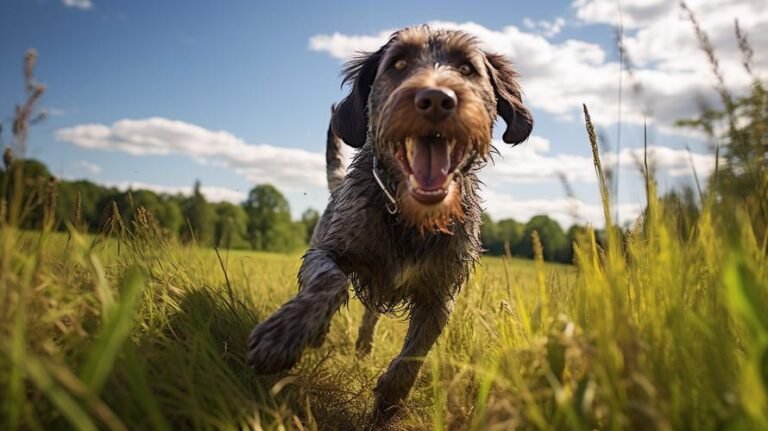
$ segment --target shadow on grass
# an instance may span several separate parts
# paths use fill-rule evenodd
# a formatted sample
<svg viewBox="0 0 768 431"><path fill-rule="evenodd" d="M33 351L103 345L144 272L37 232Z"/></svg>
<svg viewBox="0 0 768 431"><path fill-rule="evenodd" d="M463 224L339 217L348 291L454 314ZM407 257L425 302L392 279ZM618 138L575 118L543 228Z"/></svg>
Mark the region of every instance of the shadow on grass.
<svg viewBox="0 0 768 431"><path fill-rule="evenodd" d="M151 324L135 344L127 346L126 353L114 371L109 387L103 395L132 429L158 428L166 425L172 429L257 428L256 423L265 429L277 428L281 423L291 430L300 424L319 429L360 429L364 427L366 399L361 392L351 393L348 388L349 377L338 371L331 373L324 362L334 353L327 348L309 354L298 366L286 373L270 376L256 376L246 363L248 333L258 320L248 304L224 292L203 288L186 294L173 311L166 313L163 324Z"/></svg>

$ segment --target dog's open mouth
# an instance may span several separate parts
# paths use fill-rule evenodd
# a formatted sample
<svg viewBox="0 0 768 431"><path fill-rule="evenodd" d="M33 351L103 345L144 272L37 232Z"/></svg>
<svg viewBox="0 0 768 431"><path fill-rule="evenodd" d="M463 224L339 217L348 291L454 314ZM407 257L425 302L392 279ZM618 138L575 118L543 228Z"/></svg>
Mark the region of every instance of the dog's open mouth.
<svg viewBox="0 0 768 431"><path fill-rule="evenodd" d="M457 168L464 156L465 146L454 139L444 136L439 133L435 133L425 136L414 136L406 138L397 148L396 156L407 179L408 190L412 197L421 203L430 205L439 203L447 196Z"/></svg>

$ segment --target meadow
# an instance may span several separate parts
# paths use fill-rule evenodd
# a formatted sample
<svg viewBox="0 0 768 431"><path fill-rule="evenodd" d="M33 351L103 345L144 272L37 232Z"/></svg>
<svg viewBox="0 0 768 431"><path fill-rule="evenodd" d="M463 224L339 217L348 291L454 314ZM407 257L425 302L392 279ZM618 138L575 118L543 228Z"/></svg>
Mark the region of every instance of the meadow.
<svg viewBox="0 0 768 431"><path fill-rule="evenodd" d="M649 199L643 222L626 231L608 229L599 243L589 229L575 243L575 266L544 263L541 244L534 233L536 260L486 257L458 298L450 324L428 357L402 417L392 425L392 429L768 429L768 262L765 236L758 237L749 213L737 207L725 215L713 199L707 199L689 231L681 231L680 215L655 197L653 181L648 177ZM132 226L117 237L86 235L71 225L69 233L22 231L6 221L0 231L0 371L4 429L361 429L366 426L376 379L399 349L405 328L401 319L385 319L377 330L372 356L357 359L353 345L363 308L354 299L336 315L324 347L306 352L298 366L280 375L256 377L245 363L247 335L252 327L295 293L300 256L205 249L164 239L149 213L138 207ZM611 222L605 182L600 181L606 197L606 218Z"/></svg>
<svg viewBox="0 0 768 431"><path fill-rule="evenodd" d="M607 226L600 233L588 227L575 236L573 265L546 263L537 231L531 234L534 260L485 256L460 294L447 329L427 357L403 413L390 428L411 430L606 429L768 430L768 93L758 77L749 95L737 99L726 90L710 44L693 19L702 47L709 56L724 110L707 112L684 125L703 129L715 143L716 167L711 178L698 184L693 207L683 205L679 194L657 194L651 162L638 160L647 198L641 218L624 229L613 224L610 190L587 109L584 145L591 148ZM384 319L377 328L372 355L358 359L353 348L363 309L353 298L336 316L323 347L306 351L300 363L288 372L266 377L255 376L245 362L248 335L252 327L294 294L301 255L210 249L164 236L151 212L137 205L130 221L123 221L117 210L103 220L101 233L87 233L81 223L67 223L65 232L56 232L55 196L25 186L23 169L5 160L14 188L0 197L0 429L157 430L184 429L258 430L367 428L375 380L400 349L405 328L402 318ZM24 230L21 222L36 202L41 212L41 230Z"/></svg>

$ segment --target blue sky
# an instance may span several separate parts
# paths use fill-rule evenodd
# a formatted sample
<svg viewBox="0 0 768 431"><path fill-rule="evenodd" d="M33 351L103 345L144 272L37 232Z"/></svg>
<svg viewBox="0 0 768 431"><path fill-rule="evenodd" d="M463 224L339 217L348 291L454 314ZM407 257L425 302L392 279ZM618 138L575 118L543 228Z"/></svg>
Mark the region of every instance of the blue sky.
<svg viewBox="0 0 768 431"><path fill-rule="evenodd" d="M310 206L322 210L326 199L321 158L330 105L344 96L338 76L342 62L356 49L374 49L391 29L427 22L474 31L488 40L488 48L508 54L520 70L527 101L537 119L532 141L514 149L502 148L503 159L487 174L486 206L494 217L513 217L524 220L536 213L549 213L565 224L570 224L568 205L582 212L581 218L599 225L597 188L584 163L590 154L577 105L587 102L604 135L615 149L619 69L614 41L617 12L614 1L484 2L481 7L470 2L290 2L204 1L4 0L0 4L0 92L3 96L0 117L7 132L14 103L23 100L21 60L27 47L39 51L37 77L48 89L41 105L52 115L31 132L28 156L43 160L56 175L115 185L141 184L161 191L185 191L199 178L211 199L239 199L253 184L271 180L287 193L295 215ZM624 72L623 148L642 147L642 120L649 121L653 146L658 146L660 180L665 187L691 182L684 145L691 145L699 170L712 169L704 140L671 127L672 119L693 115L700 101L714 100L706 64L696 49L689 26L679 18L679 10L666 1L638 0L624 2L623 17L628 47L637 56L632 74ZM768 20L755 1L730 2L726 8L715 0L690 1L725 56L723 63L737 90L748 82L738 71L738 58L729 53L728 27L735 16L745 16L747 31L765 26ZM631 153L622 154L621 202L627 219L636 213L643 191L632 168ZM578 200L566 200L556 174L563 173L570 179ZM632 93L632 82L643 83L643 94ZM10 144L10 137L4 132L3 145Z"/></svg>

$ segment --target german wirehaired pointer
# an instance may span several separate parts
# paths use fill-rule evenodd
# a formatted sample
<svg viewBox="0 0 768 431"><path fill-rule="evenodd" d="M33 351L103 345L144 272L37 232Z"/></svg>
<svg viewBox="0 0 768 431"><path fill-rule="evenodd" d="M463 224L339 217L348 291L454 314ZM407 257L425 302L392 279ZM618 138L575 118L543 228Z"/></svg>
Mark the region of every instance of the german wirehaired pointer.
<svg viewBox="0 0 768 431"><path fill-rule="evenodd" d="M375 388L374 420L382 424L397 412L414 383L423 360L449 320L454 297L468 277L482 251L480 240L481 211L477 173L490 157L493 124L498 113L506 123L503 142L518 145L529 137L534 120L522 101L516 73L507 58L481 50L477 41L466 33L420 26L397 31L378 51L360 56L346 64L343 82L351 84L350 94L332 110L327 146L327 170L331 197L298 273L299 293L254 329L250 337L249 361L257 373L266 374L288 369L297 362L306 346L321 346L335 312L348 300L348 284L367 308L355 347L361 355L370 351L374 329L380 313L407 310L410 321L402 350L380 377ZM346 144L359 149L345 175L340 155L340 139Z"/></svg>

